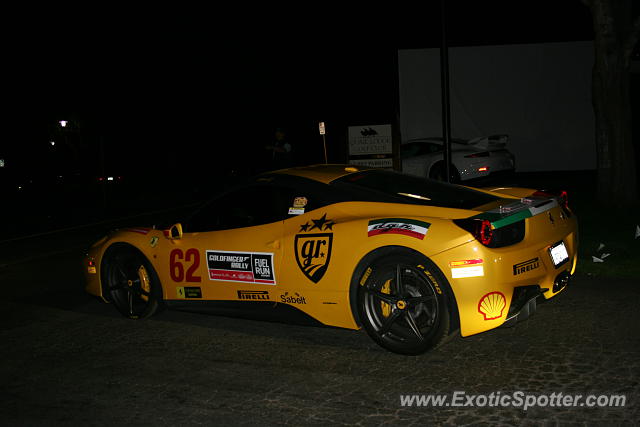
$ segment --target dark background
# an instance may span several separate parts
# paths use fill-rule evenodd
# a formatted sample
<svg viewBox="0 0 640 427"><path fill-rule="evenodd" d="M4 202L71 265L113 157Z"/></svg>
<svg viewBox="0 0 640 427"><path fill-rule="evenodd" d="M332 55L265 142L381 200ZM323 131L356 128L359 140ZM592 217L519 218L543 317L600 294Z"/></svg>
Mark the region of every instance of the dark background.
<svg viewBox="0 0 640 427"><path fill-rule="evenodd" d="M318 120L327 122L329 161L343 161L346 126L394 121L397 96L397 49L441 46L440 2L428 2L419 6L366 7L356 10L329 6L301 9L270 9L245 6L232 9L194 9L184 5L174 10L55 10L38 20L20 15L17 23L4 31L9 113L5 120L0 156L6 159L5 176L64 175L79 169L86 174L100 172L104 162L105 173L131 176L204 175L233 169L243 173L259 170L264 162L262 146L271 141L275 127L285 126L300 163L322 162L322 141L317 131ZM447 1L447 39L451 46L583 40L593 39L590 12L579 0L523 2L469 2ZM55 124L60 119L72 120L79 125L78 131L61 135ZM82 149L77 158L59 141L65 137ZM47 144L57 137L56 149Z"/></svg>

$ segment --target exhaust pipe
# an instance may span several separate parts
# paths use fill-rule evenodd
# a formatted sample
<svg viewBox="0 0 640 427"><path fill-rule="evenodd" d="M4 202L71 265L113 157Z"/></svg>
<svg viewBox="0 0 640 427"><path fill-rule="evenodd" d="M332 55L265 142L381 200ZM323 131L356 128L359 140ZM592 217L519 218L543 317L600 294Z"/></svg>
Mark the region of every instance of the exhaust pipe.
<svg viewBox="0 0 640 427"><path fill-rule="evenodd" d="M561 290L566 287L569 283L571 277L568 271L564 271L557 276L554 282L552 290L555 293Z"/></svg>

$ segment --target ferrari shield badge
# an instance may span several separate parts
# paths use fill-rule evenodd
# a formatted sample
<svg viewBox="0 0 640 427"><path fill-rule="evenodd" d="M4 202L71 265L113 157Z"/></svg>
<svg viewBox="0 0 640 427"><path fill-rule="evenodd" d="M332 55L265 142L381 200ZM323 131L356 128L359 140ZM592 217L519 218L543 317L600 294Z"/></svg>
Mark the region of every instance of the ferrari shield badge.
<svg viewBox="0 0 640 427"><path fill-rule="evenodd" d="M335 223L331 220L326 219L326 214L319 219L315 220L311 220L311 224L307 222L301 226L300 233L295 236L295 253L297 264L304 275L313 282L317 283L322 279L328 268L331 256L333 237L333 232L325 232L319 233L313 231L330 231Z"/></svg>

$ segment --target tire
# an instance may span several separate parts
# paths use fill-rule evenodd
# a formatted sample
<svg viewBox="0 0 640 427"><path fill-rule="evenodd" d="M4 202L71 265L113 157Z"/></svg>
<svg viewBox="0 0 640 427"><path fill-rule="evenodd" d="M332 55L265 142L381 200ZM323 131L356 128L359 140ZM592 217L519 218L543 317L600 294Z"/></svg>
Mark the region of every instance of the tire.
<svg viewBox="0 0 640 427"><path fill-rule="evenodd" d="M128 244L117 244L109 248L105 256L105 262L103 270L103 280L105 294L123 316L133 319L140 319L149 317L160 310L162 306L162 291L159 279L152 265L140 251Z"/></svg>
<svg viewBox="0 0 640 427"><path fill-rule="evenodd" d="M440 161L432 166L429 171L428 178L441 181L445 181L446 174L444 162ZM451 163L450 172L451 177L449 183L457 183L461 181L459 172L455 166Z"/></svg>
<svg viewBox="0 0 640 427"><path fill-rule="evenodd" d="M370 263L359 280L357 299L358 316L363 327L372 339L382 347L392 352L407 355L419 355L440 345L449 334L451 324L447 281L436 265L425 257L406 251L394 251L399 253L379 258Z"/></svg>

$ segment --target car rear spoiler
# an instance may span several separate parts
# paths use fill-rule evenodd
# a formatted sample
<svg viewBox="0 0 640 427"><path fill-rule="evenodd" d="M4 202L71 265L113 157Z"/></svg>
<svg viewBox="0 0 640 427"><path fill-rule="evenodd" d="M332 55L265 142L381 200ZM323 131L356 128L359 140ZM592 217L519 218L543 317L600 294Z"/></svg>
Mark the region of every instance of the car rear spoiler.
<svg viewBox="0 0 640 427"><path fill-rule="evenodd" d="M468 142L469 145L472 145L478 148L487 149L499 149L505 147L509 139L509 135L505 134L496 134L494 135L484 136L471 139Z"/></svg>
<svg viewBox="0 0 640 427"><path fill-rule="evenodd" d="M539 197L529 196L484 212L474 216L468 219L488 220L491 224L492 228L497 229L514 223L526 218L532 217L547 211L559 205L557 198Z"/></svg>

